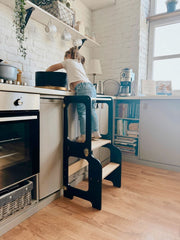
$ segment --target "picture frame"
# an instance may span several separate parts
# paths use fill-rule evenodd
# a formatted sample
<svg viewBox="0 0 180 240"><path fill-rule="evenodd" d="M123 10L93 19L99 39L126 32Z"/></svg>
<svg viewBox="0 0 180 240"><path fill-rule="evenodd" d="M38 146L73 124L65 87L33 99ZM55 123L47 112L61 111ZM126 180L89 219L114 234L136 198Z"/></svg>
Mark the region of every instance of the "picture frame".
<svg viewBox="0 0 180 240"><path fill-rule="evenodd" d="M156 81L156 95L172 95L172 82L170 81Z"/></svg>

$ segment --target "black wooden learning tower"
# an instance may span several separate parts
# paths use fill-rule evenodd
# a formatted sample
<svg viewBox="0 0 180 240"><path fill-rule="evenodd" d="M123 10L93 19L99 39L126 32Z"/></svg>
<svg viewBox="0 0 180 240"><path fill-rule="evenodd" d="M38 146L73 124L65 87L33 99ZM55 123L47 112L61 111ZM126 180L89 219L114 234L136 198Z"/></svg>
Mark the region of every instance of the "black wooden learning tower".
<svg viewBox="0 0 180 240"><path fill-rule="evenodd" d="M113 112L113 101L111 97L106 98L104 97L93 99L87 96L66 96L64 99L64 131L63 172L64 196L71 199L75 196L89 201L92 203L92 207L101 210L102 194L102 179L112 181L113 185L117 187L121 187L121 153L119 149L115 147L112 143L112 134ZM70 103L84 103L86 107L86 140L84 143L80 143L73 141L68 138L68 108ZM102 135L102 139L95 141L91 140L91 104L95 99L97 103L106 103L108 106L108 132L106 135ZM70 186L68 180L68 173L69 157L76 157L88 163L88 190L86 191ZM96 146L108 148L110 151L110 162L103 168L100 161L93 156L93 150L94 142Z"/></svg>

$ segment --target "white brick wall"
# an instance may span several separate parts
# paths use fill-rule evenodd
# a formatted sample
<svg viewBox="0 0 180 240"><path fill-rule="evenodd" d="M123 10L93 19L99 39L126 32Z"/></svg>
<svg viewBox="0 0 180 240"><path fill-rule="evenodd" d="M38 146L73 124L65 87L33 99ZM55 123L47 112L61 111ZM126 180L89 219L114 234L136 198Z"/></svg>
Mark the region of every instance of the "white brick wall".
<svg viewBox="0 0 180 240"><path fill-rule="evenodd" d="M147 41L148 27L146 24L145 19L149 6L149 0L133 0L129 1L125 0L116 0L116 4L114 6L99 10L93 12L93 31L95 32L97 41L99 41L101 45L101 48L96 48L93 52L93 57L101 59L103 75L97 76L97 80L102 80L111 79L120 80L120 73L122 68L128 67L133 69L136 75L136 85L137 87L139 79L144 78L146 74L146 65L147 45Z"/></svg>
<svg viewBox="0 0 180 240"><path fill-rule="evenodd" d="M61 39L62 30L59 30L57 36L54 40L50 40L47 34L44 29L45 26L35 21L31 17L26 27L26 34L27 38L26 42L27 52L27 56L25 60L20 56L19 56L17 51L18 47L15 36L15 31L13 27L13 10L0 3L0 30L1 34L0 43L0 58L5 60L11 64L19 68L23 71L23 81L27 81L29 85L34 86L35 84L35 71L43 71L50 65L62 61L64 57L64 53L68 48L72 46L72 42L66 42ZM91 30L91 23L92 13L80 0L76 0L74 3L72 0L72 6L75 10L76 14L76 20L81 20L84 26L88 26ZM81 50L81 53L89 60L91 53L90 49L84 46Z"/></svg>
<svg viewBox="0 0 180 240"><path fill-rule="evenodd" d="M116 5L95 11L92 13L80 0L72 1L72 6L76 12L76 21L81 20L83 28L88 27L91 32L95 32L96 40L102 45L92 50L84 46L81 50L81 52L86 58L86 68L88 65L89 59L92 57L101 59L103 75L95 77L99 80L114 79L119 80L121 69L127 67L132 68L136 75L136 83L146 78L146 71L148 35L148 26L146 23L146 17L148 14L149 4L149 0L133 0L129 1L125 0L116 0ZM28 54L25 60L21 57L17 55L18 46L15 37L14 29L12 31L13 10L1 4L0 5L0 30L1 34L0 43L0 58L4 59L15 66L23 70L23 80L27 82L30 85L34 85L35 71L44 70L50 65L63 60L64 53L68 48L72 46L72 42L66 42L61 40L61 36L62 30L58 32L56 39L53 41L50 40L44 30L44 26L41 24L30 19L26 28L27 41L26 42L27 50ZM93 77L89 75L90 79Z"/></svg>

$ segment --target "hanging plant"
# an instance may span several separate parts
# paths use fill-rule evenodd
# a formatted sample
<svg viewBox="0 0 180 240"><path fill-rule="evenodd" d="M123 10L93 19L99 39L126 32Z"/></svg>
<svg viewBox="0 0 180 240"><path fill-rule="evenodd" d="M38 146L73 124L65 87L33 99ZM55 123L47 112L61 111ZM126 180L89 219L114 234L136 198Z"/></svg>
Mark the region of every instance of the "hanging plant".
<svg viewBox="0 0 180 240"><path fill-rule="evenodd" d="M25 36L25 32L26 20L25 22L26 15L26 11L25 7L26 3L24 2L27 0L15 0L14 17L14 21L13 21L16 31L16 38L19 45L19 49L18 49L22 57L26 58L27 53L26 52L26 48L24 46Z"/></svg>

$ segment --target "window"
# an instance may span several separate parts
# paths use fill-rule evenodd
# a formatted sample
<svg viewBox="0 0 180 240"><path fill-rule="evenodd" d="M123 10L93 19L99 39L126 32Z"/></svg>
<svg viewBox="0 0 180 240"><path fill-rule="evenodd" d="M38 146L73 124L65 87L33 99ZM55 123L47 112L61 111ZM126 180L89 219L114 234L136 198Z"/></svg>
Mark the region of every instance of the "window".
<svg viewBox="0 0 180 240"><path fill-rule="evenodd" d="M152 8L150 12L155 13L156 17L150 17L150 31L149 44L148 75L148 79L156 80L168 80L172 81L172 89L175 90L180 89L180 10L172 13L166 13L166 0L152 0ZM176 8L180 7L180 1ZM161 3L164 2L164 4Z"/></svg>
<svg viewBox="0 0 180 240"><path fill-rule="evenodd" d="M167 11L166 5L166 1L168 0L155 0L153 1L155 6L154 9L154 11L152 10L154 14L156 14L163 13ZM180 9L180 2L178 2L176 8L176 9Z"/></svg>

